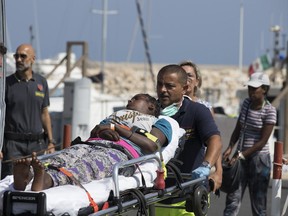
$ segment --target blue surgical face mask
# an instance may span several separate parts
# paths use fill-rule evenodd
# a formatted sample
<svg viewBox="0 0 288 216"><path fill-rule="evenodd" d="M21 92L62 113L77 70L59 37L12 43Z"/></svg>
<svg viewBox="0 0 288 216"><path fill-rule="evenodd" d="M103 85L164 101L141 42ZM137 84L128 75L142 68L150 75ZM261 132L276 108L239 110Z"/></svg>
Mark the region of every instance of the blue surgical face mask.
<svg viewBox="0 0 288 216"><path fill-rule="evenodd" d="M169 116L169 117L174 115L178 112L179 108L179 104L175 103L171 104L170 106L168 106L161 111L161 115L168 116Z"/></svg>

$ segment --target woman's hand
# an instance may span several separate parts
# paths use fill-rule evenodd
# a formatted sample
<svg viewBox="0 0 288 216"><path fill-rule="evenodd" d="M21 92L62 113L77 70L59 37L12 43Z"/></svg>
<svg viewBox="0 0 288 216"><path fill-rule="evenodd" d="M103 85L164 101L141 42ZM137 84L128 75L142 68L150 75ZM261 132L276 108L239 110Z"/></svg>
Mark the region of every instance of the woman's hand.
<svg viewBox="0 0 288 216"><path fill-rule="evenodd" d="M91 130L90 135L91 138L99 137L100 133L105 130L111 130L110 125L111 124L104 124L106 125L102 124L104 125L97 125Z"/></svg>
<svg viewBox="0 0 288 216"><path fill-rule="evenodd" d="M233 165L237 160L241 160L240 159L238 154L235 154L231 159L229 162L229 165Z"/></svg>
<svg viewBox="0 0 288 216"><path fill-rule="evenodd" d="M229 145L225 151L224 150L223 156L222 156L224 161L229 161L229 157L232 151L232 147L230 146Z"/></svg>
<svg viewBox="0 0 288 216"><path fill-rule="evenodd" d="M106 129L108 130L104 130L100 131L100 133L98 137L99 137L106 140L113 141L119 141L120 139L120 137L118 133L117 132L110 129Z"/></svg>

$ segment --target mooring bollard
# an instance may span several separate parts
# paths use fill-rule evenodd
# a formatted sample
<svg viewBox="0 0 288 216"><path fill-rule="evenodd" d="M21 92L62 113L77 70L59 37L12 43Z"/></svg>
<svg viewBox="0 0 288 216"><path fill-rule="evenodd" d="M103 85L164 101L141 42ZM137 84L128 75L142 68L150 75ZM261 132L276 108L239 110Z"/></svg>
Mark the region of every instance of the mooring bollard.
<svg viewBox="0 0 288 216"><path fill-rule="evenodd" d="M66 124L65 126L64 124L64 128L63 143L63 149L69 147L70 147L71 143L71 126L70 124Z"/></svg>
<svg viewBox="0 0 288 216"><path fill-rule="evenodd" d="M274 151L273 171L272 190L272 200L271 211L271 215L276 216L280 216L281 212L281 198L282 178L282 168L283 162L282 164L283 152L283 142L277 141L275 142Z"/></svg>

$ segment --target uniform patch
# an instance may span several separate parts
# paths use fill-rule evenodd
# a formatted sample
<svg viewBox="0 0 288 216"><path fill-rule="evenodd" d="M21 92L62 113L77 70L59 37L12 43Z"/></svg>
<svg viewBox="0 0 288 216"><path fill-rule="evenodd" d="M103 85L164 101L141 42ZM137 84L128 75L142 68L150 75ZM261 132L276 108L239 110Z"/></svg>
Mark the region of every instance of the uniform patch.
<svg viewBox="0 0 288 216"><path fill-rule="evenodd" d="M186 132L185 135L186 140L190 139L195 138L195 134L194 129L190 129L192 128L188 129L185 129Z"/></svg>
<svg viewBox="0 0 288 216"><path fill-rule="evenodd" d="M44 98L45 94L43 92L35 91L35 96Z"/></svg>
<svg viewBox="0 0 288 216"><path fill-rule="evenodd" d="M43 91L43 85L41 84L37 84L37 87L39 91Z"/></svg>

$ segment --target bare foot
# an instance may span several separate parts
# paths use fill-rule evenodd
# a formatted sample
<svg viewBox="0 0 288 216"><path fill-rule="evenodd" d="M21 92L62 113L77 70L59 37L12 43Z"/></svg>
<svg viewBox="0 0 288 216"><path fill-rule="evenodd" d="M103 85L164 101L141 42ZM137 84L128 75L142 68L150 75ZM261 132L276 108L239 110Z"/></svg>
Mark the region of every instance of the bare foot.
<svg viewBox="0 0 288 216"><path fill-rule="evenodd" d="M32 153L32 158L31 165L33 168L34 173L34 177L31 188L32 191L40 191L44 189L44 176L45 172L43 164L39 161L35 152Z"/></svg>
<svg viewBox="0 0 288 216"><path fill-rule="evenodd" d="M26 159L22 159L16 160L13 164L13 169L14 185L14 189L19 190L25 190L25 189L27 185L30 181L32 178L32 174L31 176L30 170L31 158L24 158Z"/></svg>

